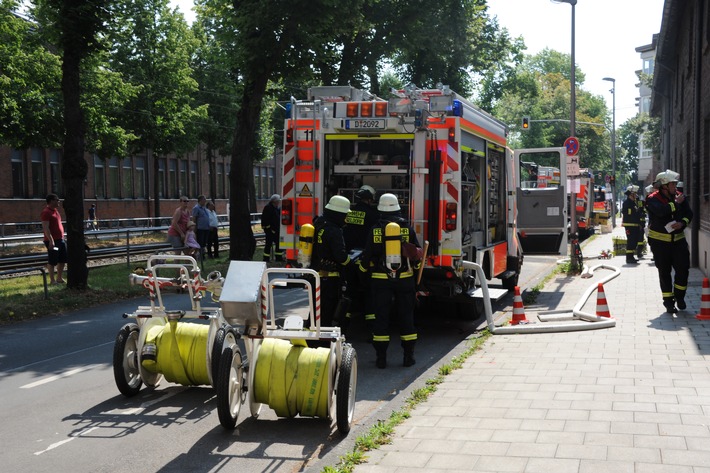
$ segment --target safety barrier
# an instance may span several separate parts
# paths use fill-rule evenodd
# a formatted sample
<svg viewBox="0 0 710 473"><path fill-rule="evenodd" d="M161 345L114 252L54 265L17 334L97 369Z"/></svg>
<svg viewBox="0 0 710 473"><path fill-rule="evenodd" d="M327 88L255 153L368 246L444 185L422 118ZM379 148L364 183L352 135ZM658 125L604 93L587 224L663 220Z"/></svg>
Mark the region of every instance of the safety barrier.
<svg viewBox="0 0 710 473"><path fill-rule="evenodd" d="M0 272L0 276L15 274L32 272L39 271L42 275L43 279L44 295L45 300L49 299L48 287L47 278L46 268L42 267L32 267L32 268L9 270Z"/></svg>

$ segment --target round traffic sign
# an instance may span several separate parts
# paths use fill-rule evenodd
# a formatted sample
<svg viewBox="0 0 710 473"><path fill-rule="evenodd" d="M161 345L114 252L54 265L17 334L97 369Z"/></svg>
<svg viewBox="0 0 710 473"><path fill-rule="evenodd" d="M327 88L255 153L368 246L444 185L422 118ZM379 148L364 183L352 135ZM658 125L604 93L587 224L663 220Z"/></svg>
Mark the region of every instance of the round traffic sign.
<svg viewBox="0 0 710 473"><path fill-rule="evenodd" d="M574 156L578 154L580 145L578 139L572 136L566 139L564 143L565 151L567 156Z"/></svg>

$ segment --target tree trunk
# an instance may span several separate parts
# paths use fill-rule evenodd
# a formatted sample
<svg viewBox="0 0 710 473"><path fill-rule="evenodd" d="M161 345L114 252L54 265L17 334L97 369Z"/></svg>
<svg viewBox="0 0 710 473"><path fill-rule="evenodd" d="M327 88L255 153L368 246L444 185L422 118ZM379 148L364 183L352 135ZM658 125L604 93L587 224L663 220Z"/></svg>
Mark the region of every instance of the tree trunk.
<svg viewBox="0 0 710 473"><path fill-rule="evenodd" d="M62 90L64 102L64 124L65 128L64 149L62 160L62 176L64 183L65 195L63 204L67 222L66 229L68 257L67 268L67 287L73 289L86 290L88 279L87 256L85 248L84 225L84 185L88 170L88 165L84 157L85 129L80 100L80 66L82 55L81 51L73 48L65 48L63 57L62 72Z"/></svg>
<svg viewBox="0 0 710 473"><path fill-rule="evenodd" d="M253 179L253 166L252 159L257 153L256 148L257 144L256 135L258 129L261 104L265 93L267 82L267 75L262 73L257 76L246 80L240 109L237 115L237 123L233 145L230 179L230 260L236 260L249 261L253 259L255 244L251 223L249 201L249 194Z"/></svg>

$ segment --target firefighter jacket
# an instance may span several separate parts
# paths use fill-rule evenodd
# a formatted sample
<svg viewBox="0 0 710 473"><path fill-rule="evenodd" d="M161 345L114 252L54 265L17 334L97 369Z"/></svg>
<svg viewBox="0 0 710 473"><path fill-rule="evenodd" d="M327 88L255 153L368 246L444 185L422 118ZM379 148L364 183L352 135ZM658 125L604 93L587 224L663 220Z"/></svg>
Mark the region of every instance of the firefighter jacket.
<svg viewBox="0 0 710 473"><path fill-rule="evenodd" d="M269 202L264 208L261 215L261 226L265 233L270 233L277 236L280 231L280 209Z"/></svg>
<svg viewBox="0 0 710 473"><path fill-rule="evenodd" d="M622 216L623 220L622 227L640 227L640 219L641 211L636 201L631 199L630 197L626 197L628 198L623 202L622 207Z"/></svg>
<svg viewBox="0 0 710 473"><path fill-rule="evenodd" d="M649 231L648 238L654 240L666 242L673 242L686 238L683 231L688 225L694 216L686 198L681 204L675 204L675 195L670 199L665 196L660 190L650 194L646 200L646 207L648 212L649 222ZM669 232L666 226L674 221L683 223L683 227Z"/></svg>
<svg viewBox="0 0 710 473"><path fill-rule="evenodd" d="M370 229L378 222L378 212L376 208L364 202L357 202L353 207L346 217L343 231L346 247L349 250L356 248L363 248L368 238Z"/></svg>
<svg viewBox="0 0 710 473"><path fill-rule="evenodd" d="M335 277L340 276L340 270L344 267L348 265L351 261L343 238L342 219L335 215L330 215L337 213L326 210L323 216L318 217L314 222L315 232L311 268L319 272L321 277Z"/></svg>
<svg viewBox="0 0 710 473"><path fill-rule="evenodd" d="M397 214L390 215L381 214L380 219L370 230L364 251L359 263L361 272L369 272L372 279L399 279L414 276L414 270L418 270L422 263L421 259L410 259L405 256L406 251L405 244L421 248L415 232L408 222ZM393 272L388 269L386 264L385 239L385 228L389 222L396 222L400 227L400 235L402 243L401 259L402 263L397 271Z"/></svg>

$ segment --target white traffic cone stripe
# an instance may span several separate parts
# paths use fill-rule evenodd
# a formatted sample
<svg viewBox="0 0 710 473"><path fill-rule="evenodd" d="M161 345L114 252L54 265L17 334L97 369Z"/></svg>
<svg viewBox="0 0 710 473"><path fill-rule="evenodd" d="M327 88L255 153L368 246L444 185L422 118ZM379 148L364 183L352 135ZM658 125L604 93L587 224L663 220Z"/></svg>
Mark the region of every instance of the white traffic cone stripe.
<svg viewBox="0 0 710 473"><path fill-rule="evenodd" d="M511 325L516 325L527 322L526 316L525 316L523 303L522 298L520 294L520 290L518 286L515 286L514 291L514 296L513 315L511 321Z"/></svg>

